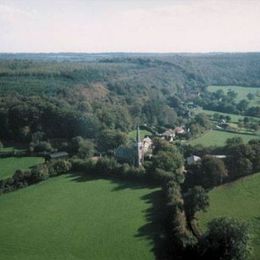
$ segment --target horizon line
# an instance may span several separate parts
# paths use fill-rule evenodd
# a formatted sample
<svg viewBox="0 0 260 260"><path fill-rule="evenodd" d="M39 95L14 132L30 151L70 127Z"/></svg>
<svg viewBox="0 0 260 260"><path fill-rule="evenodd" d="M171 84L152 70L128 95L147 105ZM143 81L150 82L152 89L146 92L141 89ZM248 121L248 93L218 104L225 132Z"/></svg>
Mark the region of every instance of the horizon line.
<svg viewBox="0 0 260 260"><path fill-rule="evenodd" d="M106 51L102 52L96 51L98 52L76 51L46 51L32 52L22 51L12 52L14 51L8 52L3 51L5 52L0 51L0 54L93 54L91 55L100 54L223 54L250 53L260 53L260 50L255 51L204 51L191 51L177 52L179 51L174 52L168 51L170 52L158 51Z"/></svg>

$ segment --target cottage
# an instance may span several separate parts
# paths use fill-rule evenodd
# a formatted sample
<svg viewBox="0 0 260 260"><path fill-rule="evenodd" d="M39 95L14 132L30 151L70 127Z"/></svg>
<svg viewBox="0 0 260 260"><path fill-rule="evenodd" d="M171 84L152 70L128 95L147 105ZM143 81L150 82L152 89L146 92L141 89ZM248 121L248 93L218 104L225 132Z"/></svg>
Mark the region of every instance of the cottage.
<svg viewBox="0 0 260 260"><path fill-rule="evenodd" d="M173 129L169 129L167 130L160 135L164 138L162 139L164 139L170 142L172 142L174 140L175 136L175 131Z"/></svg>
<svg viewBox="0 0 260 260"><path fill-rule="evenodd" d="M174 133L178 135L179 134L184 134L185 132L184 128L182 127L177 127L173 130L176 132Z"/></svg>
<svg viewBox="0 0 260 260"><path fill-rule="evenodd" d="M186 160L187 164L190 165L194 164L202 159L201 158L201 157L194 155L192 155L186 158Z"/></svg>

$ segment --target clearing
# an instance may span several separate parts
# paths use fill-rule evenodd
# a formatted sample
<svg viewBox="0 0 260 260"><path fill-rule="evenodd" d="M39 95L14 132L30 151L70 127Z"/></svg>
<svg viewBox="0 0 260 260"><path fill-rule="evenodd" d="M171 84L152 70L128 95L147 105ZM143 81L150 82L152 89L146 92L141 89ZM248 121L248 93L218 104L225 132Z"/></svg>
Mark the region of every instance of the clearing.
<svg viewBox="0 0 260 260"><path fill-rule="evenodd" d="M213 92L218 91L216 90L222 89L226 94L229 89L236 92L237 94L236 101L238 102L243 99L247 99L246 100L249 101L249 106L259 106L260 104L260 88L254 87L236 86L209 86L208 89L208 91ZM248 100L247 95L247 94L251 93L254 95L254 99L250 101L251 100Z"/></svg>
<svg viewBox="0 0 260 260"><path fill-rule="evenodd" d="M246 144L249 140L254 139L259 139L259 135L249 134L235 133L224 131L215 130L212 130L208 131L197 138L191 140L188 142L192 145L195 145L200 144L204 146L224 146L227 139L230 138L237 137L241 137L244 141Z"/></svg>
<svg viewBox="0 0 260 260"><path fill-rule="evenodd" d="M132 130L134 131L130 131L128 134L128 138L134 141L136 140L136 130ZM143 139L147 134L148 136L151 135L153 134L149 131L145 130L140 130L140 138Z"/></svg>
<svg viewBox="0 0 260 260"><path fill-rule="evenodd" d="M260 121L260 118L254 117L245 116L227 113L225 113L209 110L199 109L201 110L196 111L196 113L205 113L210 116L213 116L215 114L223 115L224 116L229 116L231 118L231 122L234 123L238 123L240 119L241 120L245 119L243 118L246 117L259 121Z"/></svg>
<svg viewBox="0 0 260 260"><path fill-rule="evenodd" d="M198 214L199 223L201 228L205 230L208 222L214 218L224 216L230 217L234 217L245 221L249 223L251 230L253 234L253 242L254 254L252 258L256 260L260 258L260 203L259 205L260 198L260 194L259 190L260 184L260 173L259 173L243 178L232 183L226 184L216 188L209 192L210 202L210 206L207 212Z"/></svg>
<svg viewBox="0 0 260 260"><path fill-rule="evenodd" d="M26 188L0 196L0 242L1 246L0 259L38 260L67 259L89 259L93 260L110 259L117 260L126 259L155 259L153 250L155 237L159 235L158 226L152 224L154 203L159 201L161 194L159 188L149 188L123 181L114 180L95 179L74 174L59 176Z"/></svg>
<svg viewBox="0 0 260 260"><path fill-rule="evenodd" d="M10 177L14 174L17 169L24 169L22 170L28 169L31 167L44 162L44 159L40 157L10 157L6 158L0 158L0 179L2 179Z"/></svg>

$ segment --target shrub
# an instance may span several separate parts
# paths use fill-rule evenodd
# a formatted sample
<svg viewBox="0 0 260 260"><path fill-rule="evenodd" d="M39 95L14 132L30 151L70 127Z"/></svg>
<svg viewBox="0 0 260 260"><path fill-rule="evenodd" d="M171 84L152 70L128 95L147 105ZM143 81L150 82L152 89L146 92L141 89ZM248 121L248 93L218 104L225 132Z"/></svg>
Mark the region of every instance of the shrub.
<svg viewBox="0 0 260 260"><path fill-rule="evenodd" d="M249 229L248 225L235 219L222 217L222 218L213 219L208 226L208 231L206 235L206 250L205 259L230 259L242 260L247 259L251 252L250 247L250 236Z"/></svg>
<svg viewBox="0 0 260 260"><path fill-rule="evenodd" d="M47 179L49 176L49 170L47 165L45 164L41 164L43 165L39 165L32 168L31 172L32 182L35 183L36 183L43 180Z"/></svg>
<svg viewBox="0 0 260 260"><path fill-rule="evenodd" d="M90 174L94 172L94 170L96 163L95 161L89 159L85 160L81 159L74 159L70 161L72 165L72 170L75 171L81 171L86 173L90 173Z"/></svg>
<svg viewBox="0 0 260 260"><path fill-rule="evenodd" d="M115 168L119 166L118 165L117 161L113 158L104 157L104 158L99 159L96 164L96 172L101 175L106 174L110 174L115 173Z"/></svg>
<svg viewBox="0 0 260 260"><path fill-rule="evenodd" d="M65 160L58 160L53 162L52 162L48 165L49 173L50 176L54 176L62 174L67 172L71 170L72 166L72 165L69 161Z"/></svg>
<svg viewBox="0 0 260 260"><path fill-rule="evenodd" d="M34 144L33 142L31 145L33 151L36 152L51 152L53 149L50 143L46 141L44 141Z"/></svg>

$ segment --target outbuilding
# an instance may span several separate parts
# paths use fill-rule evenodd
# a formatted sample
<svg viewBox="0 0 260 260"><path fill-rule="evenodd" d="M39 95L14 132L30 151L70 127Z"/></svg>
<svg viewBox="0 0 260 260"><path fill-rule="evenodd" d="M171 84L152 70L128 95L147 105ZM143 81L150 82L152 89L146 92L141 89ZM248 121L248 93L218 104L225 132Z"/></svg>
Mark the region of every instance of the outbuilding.
<svg viewBox="0 0 260 260"><path fill-rule="evenodd" d="M69 154L66 152L57 152L53 153L50 153L45 155L45 161L56 160L61 159L65 159L69 157Z"/></svg>

